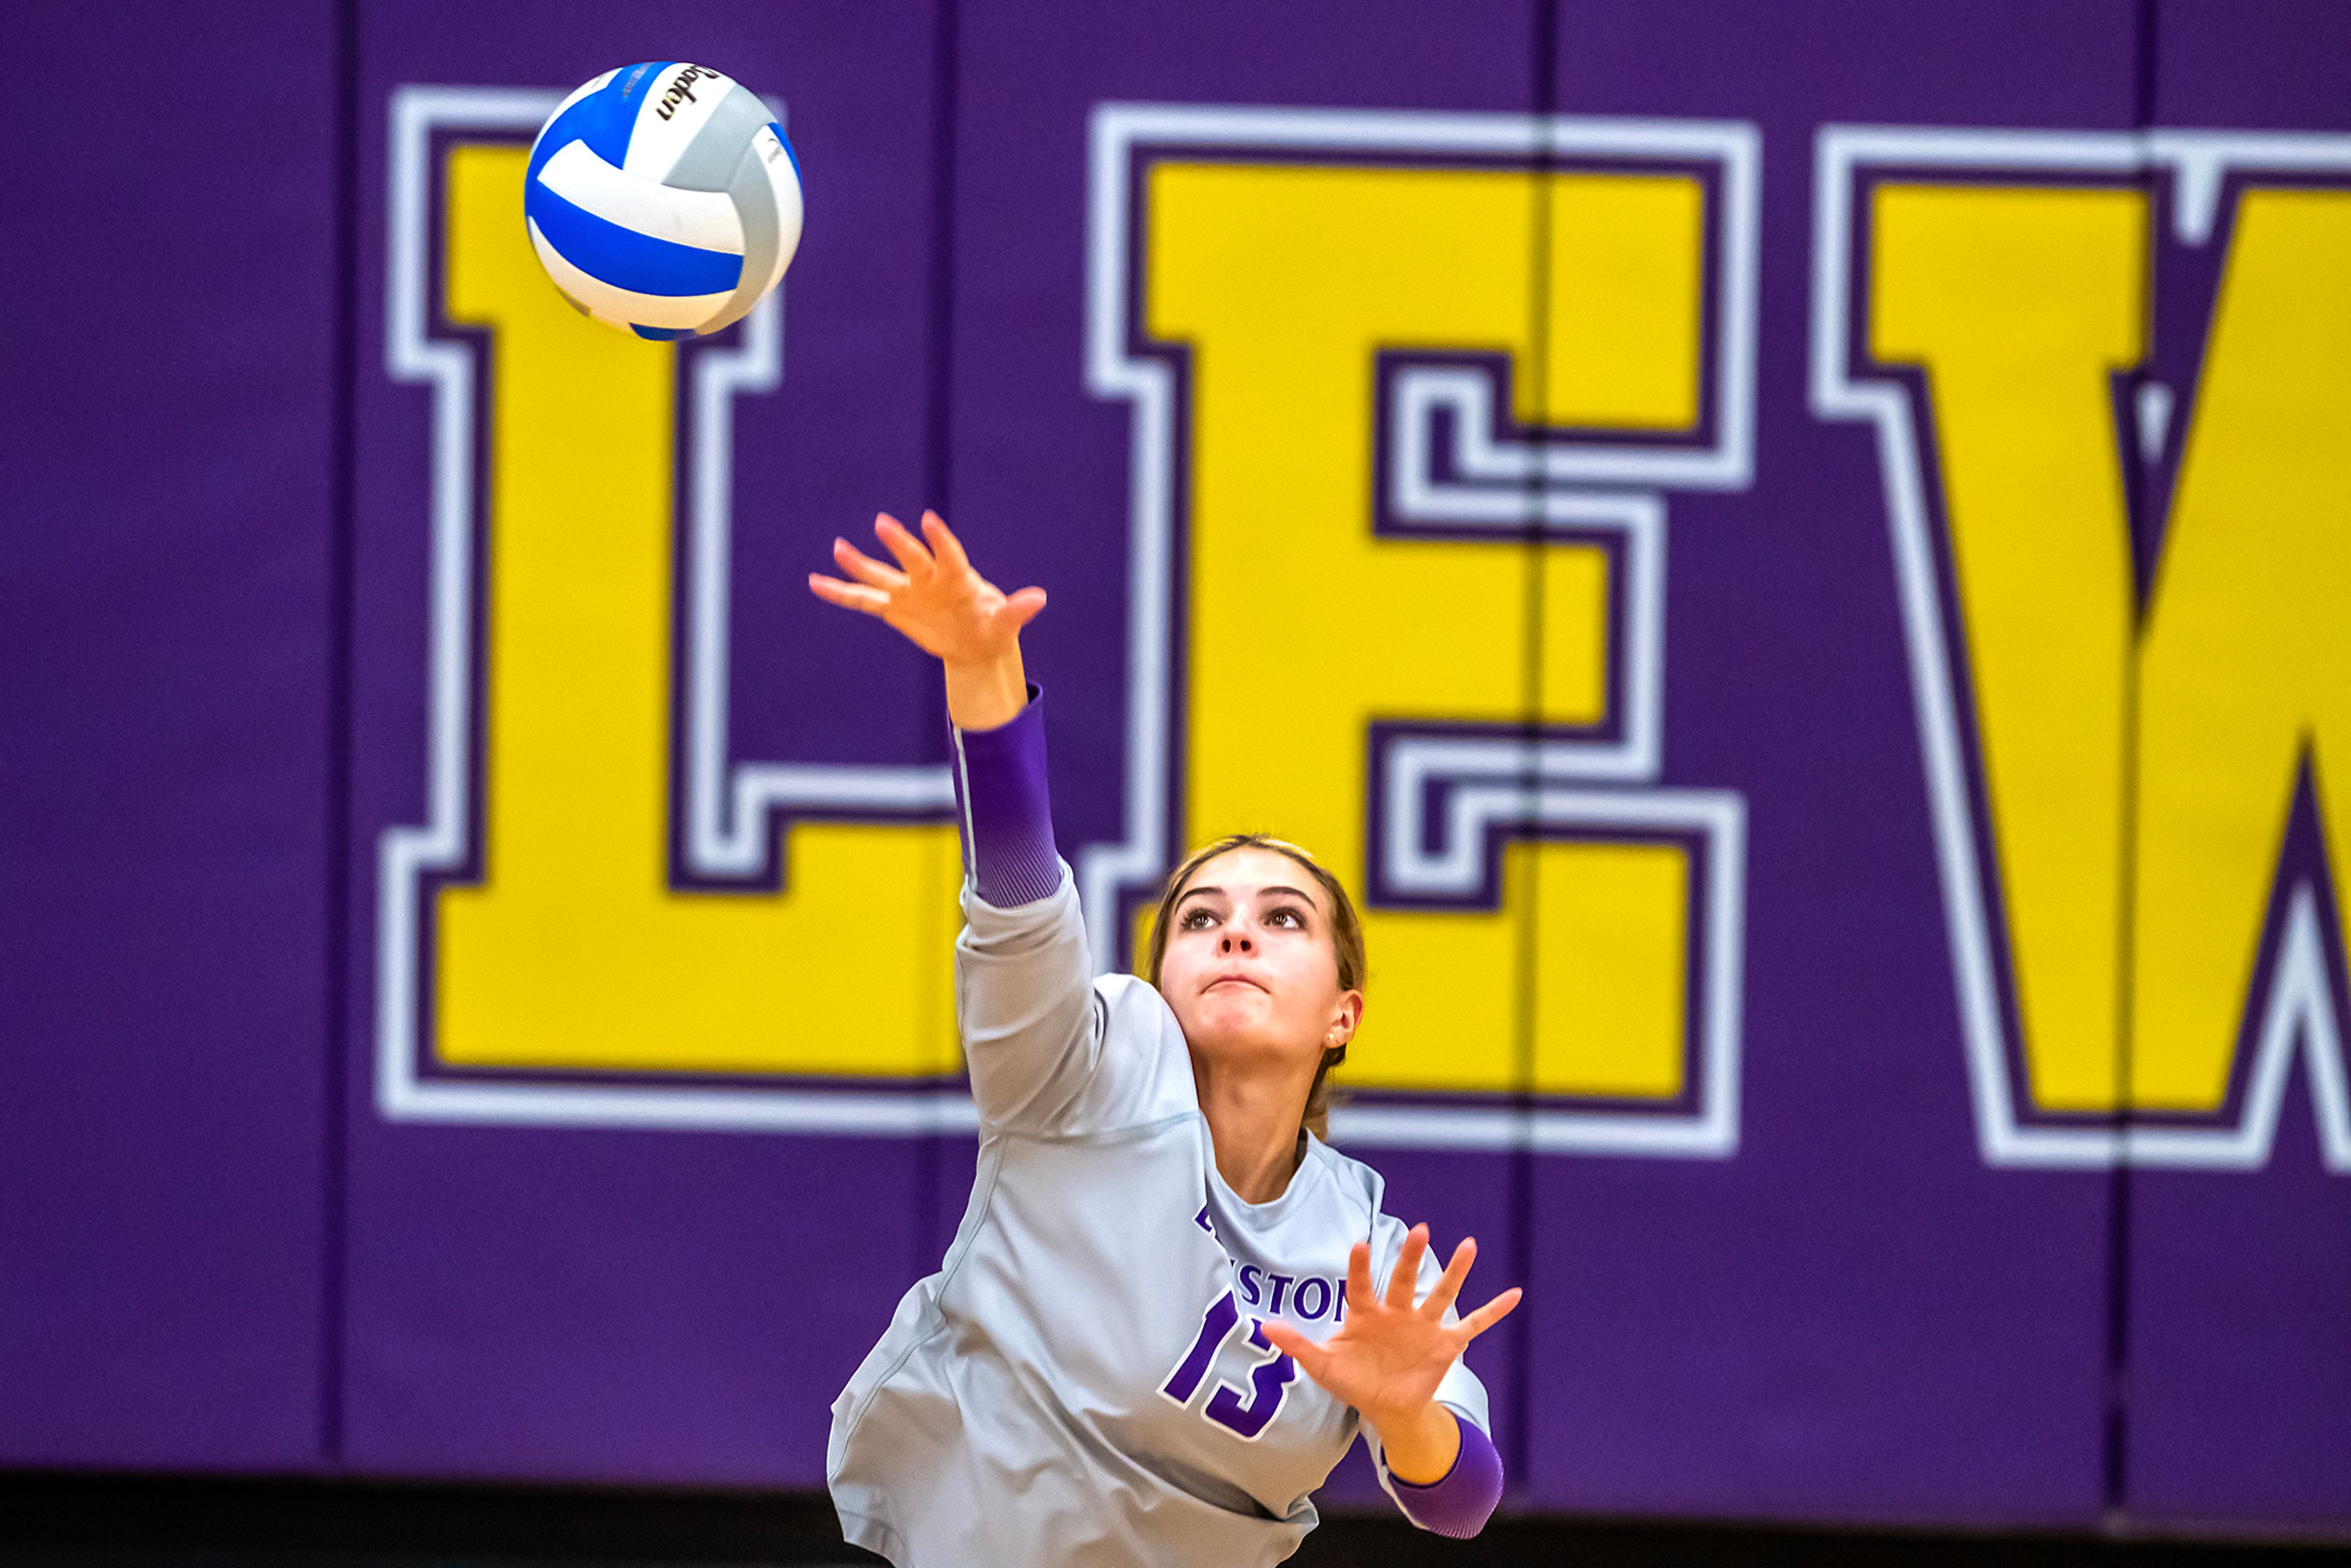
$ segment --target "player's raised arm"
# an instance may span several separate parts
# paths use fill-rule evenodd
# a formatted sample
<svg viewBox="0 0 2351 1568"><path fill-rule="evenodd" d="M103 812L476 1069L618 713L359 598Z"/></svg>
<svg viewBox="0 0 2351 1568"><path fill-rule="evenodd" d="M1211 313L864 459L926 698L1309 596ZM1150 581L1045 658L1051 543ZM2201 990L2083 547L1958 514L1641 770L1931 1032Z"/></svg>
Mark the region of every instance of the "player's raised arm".
<svg viewBox="0 0 2351 1568"><path fill-rule="evenodd" d="M974 1094L984 1120L1005 1127L1050 1125L1090 1077L1100 1043L1084 935L1073 886L1054 848L1047 789L1040 694L1027 683L1018 633L1046 604L1044 590L1031 586L1008 595L978 573L953 532L935 513L925 513L920 539L885 513L874 528L894 567L836 538L832 556L849 580L811 573L809 586L827 601L880 618L943 664L954 737L953 768L967 873L965 928L956 945L958 1015Z"/></svg>

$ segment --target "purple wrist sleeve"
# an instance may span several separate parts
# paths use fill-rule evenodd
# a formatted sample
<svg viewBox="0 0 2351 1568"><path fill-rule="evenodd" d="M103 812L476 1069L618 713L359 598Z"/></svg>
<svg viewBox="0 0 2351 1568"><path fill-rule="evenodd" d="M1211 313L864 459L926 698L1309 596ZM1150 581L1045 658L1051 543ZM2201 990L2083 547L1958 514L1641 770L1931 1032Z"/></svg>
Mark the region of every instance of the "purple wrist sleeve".
<svg viewBox="0 0 2351 1568"><path fill-rule="evenodd" d="M1501 1460L1488 1434L1474 1422L1456 1409L1461 1441L1454 1466L1442 1479L1426 1485L1414 1485L1390 1474L1394 1492L1405 1515L1416 1525L1434 1533L1461 1540L1477 1535L1500 1499L1503 1479Z"/></svg>
<svg viewBox="0 0 2351 1568"><path fill-rule="evenodd" d="M1060 883L1060 866L1051 830L1040 688L1031 682L1027 705L1010 722L988 730L952 730L952 767L965 868L977 896L990 905L1008 909L1051 896Z"/></svg>

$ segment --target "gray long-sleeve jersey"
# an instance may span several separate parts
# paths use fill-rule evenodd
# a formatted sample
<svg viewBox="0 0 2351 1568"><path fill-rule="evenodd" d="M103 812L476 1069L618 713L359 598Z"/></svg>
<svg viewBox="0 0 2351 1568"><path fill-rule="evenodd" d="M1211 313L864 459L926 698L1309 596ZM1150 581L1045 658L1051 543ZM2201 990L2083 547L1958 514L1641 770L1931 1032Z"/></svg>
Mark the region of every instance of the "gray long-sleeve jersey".
<svg viewBox="0 0 2351 1568"><path fill-rule="evenodd" d="M1318 1519L1310 1499L1358 1433L1359 1417L1270 1349L1256 1321L1278 1315L1321 1338L1340 1321L1351 1246L1369 1238L1375 1281L1385 1281L1406 1230L1383 1210L1379 1176L1312 1138L1286 1192L1265 1205L1241 1201L1218 1176L1183 1034L1158 991L1134 976L1091 977L1074 885L1065 865L1052 895L1012 909L991 907L967 885L956 958L958 1015L982 1133L977 1171L967 1211L939 1270L916 1283L833 1407L827 1474L847 1537L905 1568L1070 1568L1162 1563L1237 1568L1284 1561ZM1457 1361L1437 1397L1482 1429L1488 1422L1484 1387ZM1424 1257L1423 1292L1440 1270Z"/></svg>

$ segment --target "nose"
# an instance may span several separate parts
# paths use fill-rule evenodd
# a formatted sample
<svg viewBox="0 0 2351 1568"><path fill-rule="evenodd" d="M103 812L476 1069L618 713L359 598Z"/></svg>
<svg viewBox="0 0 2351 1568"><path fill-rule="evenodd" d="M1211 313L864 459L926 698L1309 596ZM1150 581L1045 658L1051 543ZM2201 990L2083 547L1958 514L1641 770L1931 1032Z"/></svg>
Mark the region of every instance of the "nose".
<svg viewBox="0 0 2351 1568"><path fill-rule="evenodd" d="M1246 954L1253 950L1252 940L1246 931L1228 925L1220 936L1219 952L1223 954L1241 953Z"/></svg>

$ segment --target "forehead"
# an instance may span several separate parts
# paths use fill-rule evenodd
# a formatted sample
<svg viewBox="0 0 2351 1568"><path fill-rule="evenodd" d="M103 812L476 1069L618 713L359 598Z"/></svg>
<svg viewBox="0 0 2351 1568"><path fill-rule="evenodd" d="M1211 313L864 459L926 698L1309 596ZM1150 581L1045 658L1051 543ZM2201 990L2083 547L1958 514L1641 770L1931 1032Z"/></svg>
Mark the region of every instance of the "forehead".
<svg viewBox="0 0 2351 1568"><path fill-rule="evenodd" d="M1202 863L1185 883L1183 893L1202 886L1216 886L1236 900L1247 900L1265 886L1280 885L1299 889L1321 911L1325 902L1317 879L1301 864L1284 853L1251 844L1228 851Z"/></svg>

